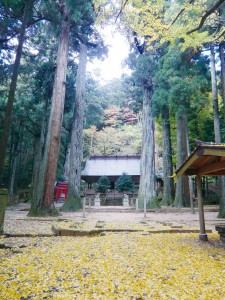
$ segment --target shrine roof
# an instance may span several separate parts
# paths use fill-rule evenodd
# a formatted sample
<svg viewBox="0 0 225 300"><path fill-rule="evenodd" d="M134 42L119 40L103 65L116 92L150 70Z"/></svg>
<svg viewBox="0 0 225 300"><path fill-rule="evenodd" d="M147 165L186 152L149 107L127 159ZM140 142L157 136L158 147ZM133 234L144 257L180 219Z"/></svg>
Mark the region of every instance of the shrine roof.
<svg viewBox="0 0 225 300"><path fill-rule="evenodd" d="M126 173L132 176L140 176L140 156L91 156L87 161L84 169L82 172L82 176L119 176L123 173Z"/></svg>
<svg viewBox="0 0 225 300"><path fill-rule="evenodd" d="M202 142L196 142L197 147L195 149L191 154L177 170L176 173L177 176L186 175L203 175L208 176L221 175L225 175L225 144L208 143Z"/></svg>

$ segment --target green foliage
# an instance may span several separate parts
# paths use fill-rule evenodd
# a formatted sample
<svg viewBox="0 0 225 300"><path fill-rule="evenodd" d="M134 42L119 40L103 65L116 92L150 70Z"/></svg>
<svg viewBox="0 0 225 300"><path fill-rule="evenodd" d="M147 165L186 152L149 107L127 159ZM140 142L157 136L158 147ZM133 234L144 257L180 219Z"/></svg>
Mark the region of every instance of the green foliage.
<svg viewBox="0 0 225 300"><path fill-rule="evenodd" d="M84 139L84 149L87 156L91 154L100 155L136 155L140 154L141 150L141 123L131 125L124 125L118 128L110 127L106 127L101 130L97 131L97 128L93 126L88 129L85 129L84 134L85 132Z"/></svg>
<svg viewBox="0 0 225 300"><path fill-rule="evenodd" d="M166 44L174 45L178 40L184 50L191 46L195 50L210 42L214 42L223 39L224 25L219 22L221 15L224 11L223 1L216 1L209 0L197 1L168 1L154 0L147 1L134 0L129 1L129 5L124 5L123 10L123 22L129 30L136 33L140 36L145 37L146 43L149 49L155 49L155 44L165 45ZM220 13L218 13L218 8L220 9ZM219 5L215 6L215 2Z"/></svg>
<svg viewBox="0 0 225 300"><path fill-rule="evenodd" d="M128 60L127 59L127 63L132 70L133 70L132 75L132 80L135 85L143 87L144 86L149 86L150 83L151 85L151 79L154 74L156 66L156 62L151 54L150 56L149 53L140 55L134 54L136 53L131 53Z"/></svg>
<svg viewBox="0 0 225 300"><path fill-rule="evenodd" d="M111 187L109 179L107 176L101 176L98 181L94 186L93 188L98 192L103 193L104 193Z"/></svg>
<svg viewBox="0 0 225 300"><path fill-rule="evenodd" d="M183 54L178 46L169 47L164 55L160 58L157 70L154 76L154 82L155 92L153 96L153 105L155 113L159 114L164 105L169 105L174 112L186 110L187 111L193 107L196 111L196 108L200 108L205 101L210 88L209 84L210 76L208 69L206 58L199 54L194 53L192 49L187 49Z"/></svg>
<svg viewBox="0 0 225 300"><path fill-rule="evenodd" d="M126 173L123 173L118 179L115 184L115 188L119 191L123 191L132 192L134 191L134 184L132 180L131 176Z"/></svg>

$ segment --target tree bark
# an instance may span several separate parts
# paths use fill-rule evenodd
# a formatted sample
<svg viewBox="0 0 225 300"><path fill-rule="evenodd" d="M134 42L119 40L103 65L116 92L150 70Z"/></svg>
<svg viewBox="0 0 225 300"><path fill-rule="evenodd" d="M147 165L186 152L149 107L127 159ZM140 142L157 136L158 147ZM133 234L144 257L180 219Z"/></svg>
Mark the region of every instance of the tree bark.
<svg viewBox="0 0 225 300"><path fill-rule="evenodd" d="M221 74L222 92L223 108L224 118L225 121L225 63L224 50L225 42L221 42L219 46L220 59L221 63ZM221 190L221 198L219 210L219 217L225 218L225 177L223 176L222 175L221 184L223 187Z"/></svg>
<svg viewBox="0 0 225 300"><path fill-rule="evenodd" d="M67 147L65 160L64 167L64 176L65 180L67 180L68 182L70 170L70 155L71 149L71 145L70 141Z"/></svg>
<svg viewBox="0 0 225 300"><path fill-rule="evenodd" d="M3 235L3 231L5 215L5 210L7 202L8 195L7 197L8 192L7 189L0 189L0 200L1 198L0 205L0 235Z"/></svg>
<svg viewBox="0 0 225 300"><path fill-rule="evenodd" d="M42 204L45 209L49 210L53 201L55 179L58 160L60 144L61 132L63 116L65 95L65 87L67 67L68 54L69 34L69 28L70 24L69 17L69 11L65 4L64 6L63 11L63 16L62 27L59 42L57 57L57 65L54 83L53 92L51 111L49 122L48 132L48 136L46 148L47 156L46 169L44 179L44 191L43 195Z"/></svg>
<svg viewBox="0 0 225 300"><path fill-rule="evenodd" d="M221 143L220 121L219 116L218 96L217 81L216 76L215 55L214 47L211 43L210 48L210 58L211 76L212 92L213 104L214 122L214 126L215 142L217 143ZM225 218L225 176L219 176L218 179L218 185L220 193L219 198L220 200L218 217L223 218ZM222 85L224 90L224 77L223 79L224 73L224 68L222 72L222 68L224 67L224 57L222 53L221 52L223 52L222 46L221 45L220 49L220 58L222 58L221 62L221 69ZM221 95L224 96L224 94Z"/></svg>
<svg viewBox="0 0 225 300"><path fill-rule="evenodd" d="M21 27L16 54L11 81L10 85L9 90L7 105L4 122L1 140L0 143L0 185L1 187L2 183L3 170L5 158L7 143L9 132L12 113L13 109L13 105L15 96L17 81L19 70L22 53L22 51L27 24L30 11L32 2L32 0L27 0L26 3L24 11L23 21Z"/></svg>
<svg viewBox="0 0 225 300"><path fill-rule="evenodd" d="M0 188L2 185L2 181L3 171L5 159L7 143L10 127L11 118L13 109L13 105L15 96L17 81L22 53L23 44L24 42L25 32L27 25L29 15L32 3L32 0L27 0L26 3L24 11L23 21L21 27L16 54L15 62L14 63L12 76L10 85L9 90L7 105L4 122L1 140L0 141ZM0 213L3 217L0 218L0 234L1 236L3 229L2 231L3 226L5 211L5 205L3 202L0 208L4 210Z"/></svg>
<svg viewBox="0 0 225 300"><path fill-rule="evenodd" d="M68 210L73 211L81 208L80 184L81 180L81 164L83 157L83 135L84 113L85 89L86 70L87 58L87 47L83 44L81 44L80 49L80 58L76 79L76 100L74 110L72 129L71 136L70 164L69 187L68 198L64 205L63 204L62 210Z"/></svg>
<svg viewBox="0 0 225 300"><path fill-rule="evenodd" d="M187 139L186 135L187 133L187 120L186 113L184 112L179 112L178 110L177 117L177 168L179 168L183 162L184 162L188 155L187 143ZM188 176L184 175L177 178L176 191L176 195L174 203L174 206L179 207L184 207L189 205L190 203L189 183Z"/></svg>
<svg viewBox="0 0 225 300"><path fill-rule="evenodd" d="M152 81L148 85L144 86L143 111L142 128L143 126L142 133L142 150L141 157L140 176L140 180L138 196L138 208L142 209L147 206L149 208L156 207L156 198L155 175L155 150L154 127L154 121L151 110L152 104L152 100L153 90Z"/></svg>
<svg viewBox="0 0 225 300"><path fill-rule="evenodd" d="M217 143L221 143L220 123L219 116L218 96L217 82L216 77L215 55L214 47L211 43L210 48L210 59L211 75L212 93L213 106L214 120L214 128L215 142Z"/></svg>
<svg viewBox="0 0 225 300"><path fill-rule="evenodd" d="M13 145L12 157L11 166L10 180L8 192L8 205L14 205L16 202L17 181L18 169L18 158L19 154L18 147L18 142Z"/></svg>
<svg viewBox="0 0 225 300"><path fill-rule="evenodd" d="M167 206L173 203L175 194L173 177L172 179L171 177L173 174L172 153L171 138L170 127L169 112L168 106L164 106L162 110L162 124L163 146L163 169L164 179L163 196L162 205Z"/></svg>
<svg viewBox="0 0 225 300"><path fill-rule="evenodd" d="M224 50L225 42L221 42L219 45L219 50L221 65L221 75L222 91L223 108L224 119L225 121L225 63Z"/></svg>
<svg viewBox="0 0 225 300"><path fill-rule="evenodd" d="M42 117L41 128L41 130L39 139L37 142L35 151L35 155L33 171L32 180L31 191L30 196L31 194L31 207L29 212L28 215L29 216L37 215L41 209L41 201L43 194L43 185L41 185L42 173L44 150L46 140L47 122L47 107L48 105L46 100L45 107Z"/></svg>
<svg viewBox="0 0 225 300"><path fill-rule="evenodd" d="M194 205L194 196L195 198L194 190L194 186L193 181L191 176L188 176L189 184L190 201L191 211L192 214L195 214ZM188 126L186 128L186 132L187 144L188 158L190 155L190 148L189 139L188 130Z"/></svg>

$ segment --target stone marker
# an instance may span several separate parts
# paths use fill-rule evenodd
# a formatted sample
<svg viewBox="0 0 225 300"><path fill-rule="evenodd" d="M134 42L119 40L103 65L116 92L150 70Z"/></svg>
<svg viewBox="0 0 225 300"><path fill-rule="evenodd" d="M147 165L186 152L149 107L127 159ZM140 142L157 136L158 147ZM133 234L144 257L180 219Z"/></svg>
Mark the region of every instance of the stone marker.
<svg viewBox="0 0 225 300"><path fill-rule="evenodd" d="M129 198L127 194L124 194L123 203L124 208L125 207L129 207Z"/></svg>
<svg viewBox="0 0 225 300"><path fill-rule="evenodd" d="M99 207L101 206L100 199L100 195L98 192L95 196L94 202L94 206Z"/></svg>

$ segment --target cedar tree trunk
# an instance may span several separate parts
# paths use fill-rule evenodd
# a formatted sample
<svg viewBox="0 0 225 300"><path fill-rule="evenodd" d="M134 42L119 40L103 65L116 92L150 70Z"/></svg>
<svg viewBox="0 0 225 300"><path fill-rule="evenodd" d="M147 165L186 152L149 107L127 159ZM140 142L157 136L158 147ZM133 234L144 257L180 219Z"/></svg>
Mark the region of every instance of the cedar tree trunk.
<svg viewBox="0 0 225 300"><path fill-rule="evenodd" d="M47 162L45 175L44 190L42 204L45 209L49 210L53 201L55 179L58 160L60 144L62 123L63 118L65 95L65 88L67 67L68 55L69 33L69 28L70 24L69 17L69 11L66 4L63 9L63 17L62 28L59 42L59 46L57 56L57 65L55 77L54 81L52 102L51 111L48 130L47 151Z"/></svg>
<svg viewBox="0 0 225 300"><path fill-rule="evenodd" d="M175 194L173 177L172 179L171 177L173 174L172 153L170 128L169 111L168 106L164 106L162 110L162 124L163 146L163 169L164 179L163 196L162 205L167 206L173 203Z"/></svg>
<svg viewBox="0 0 225 300"><path fill-rule="evenodd" d="M85 90L86 69L87 59L87 47L82 43L80 47L80 51L79 64L76 79L76 100L74 110L71 138L70 160L69 175L69 188L68 197L67 201L63 204L62 210L67 210L73 211L81 208L80 184L81 182L81 164L83 157L83 134L84 112Z"/></svg>
<svg viewBox="0 0 225 300"><path fill-rule="evenodd" d="M41 198L43 194L43 190L42 189L43 185L40 184L40 178L41 180L43 174L42 173L43 160L45 144L46 140L47 124L47 107L48 105L46 100L45 107L42 117L40 136L38 141L36 142L35 149L34 162L32 180L31 190L30 194L31 202L31 207L29 212L28 215L29 216L37 215L39 213L37 212L41 210Z"/></svg>
<svg viewBox="0 0 225 300"><path fill-rule="evenodd" d="M219 116L218 95L218 93L216 76L215 55L214 47L211 43L210 48L210 56L211 76L212 92L213 104L214 122L214 126L215 142L217 143L221 143L220 121ZM225 176L219 176L218 181L218 185L220 193L219 194L220 201L218 217L223 218L225 218ZM224 66L224 62L221 61L221 75L223 74L222 69ZM220 58L223 51L220 48ZM224 83L222 77L222 87ZM224 58L222 54L222 58L224 61Z"/></svg>
<svg viewBox="0 0 225 300"><path fill-rule="evenodd" d="M177 168L179 168L183 162L184 162L188 155L187 142L187 136L186 138L187 130L187 120L186 113L184 112L179 112L178 110L177 117ZM177 178L176 190L176 194L174 204L174 206L179 207L184 207L189 205L190 203L189 182L188 176L184 175L181 176Z"/></svg>
<svg viewBox="0 0 225 300"><path fill-rule="evenodd" d="M25 5L23 21L21 27L16 54L16 56L13 68L13 72L9 89L8 100L7 105L4 122L1 140L0 141L0 185L1 187L2 183L3 170L5 158L7 143L9 132L12 113L13 109L13 105L15 96L17 81L19 69L22 53L22 51L27 23L31 7L33 1L31 0L27 0ZM4 217L0 219L0 228L3 228L3 224L1 224L2 220L4 221ZM6 211L2 211L1 214L4 215ZM2 210L5 206L3 203L2 208Z"/></svg>
<svg viewBox="0 0 225 300"><path fill-rule="evenodd" d="M148 83L150 84L144 86L143 110L142 131L142 150L141 157L140 176L140 180L138 196L138 208L143 209L146 202L147 208L156 207L156 198L155 175L155 151L154 128L154 121L151 110L152 102L153 89L152 82Z"/></svg>
<svg viewBox="0 0 225 300"><path fill-rule="evenodd" d="M219 45L219 50L221 66L221 75L222 91L223 108L224 118L225 121L225 63L224 50L225 42L221 42Z"/></svg>

